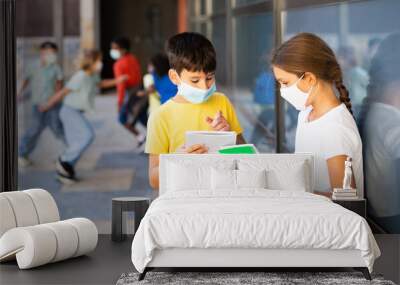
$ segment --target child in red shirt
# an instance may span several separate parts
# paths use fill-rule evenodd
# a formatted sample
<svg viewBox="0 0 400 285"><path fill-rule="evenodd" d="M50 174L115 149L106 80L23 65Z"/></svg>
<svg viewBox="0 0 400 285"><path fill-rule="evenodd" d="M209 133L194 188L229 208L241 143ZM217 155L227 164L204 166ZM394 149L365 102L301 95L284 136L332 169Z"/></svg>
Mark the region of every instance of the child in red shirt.
<svg viewBox="0 0 400 285"><path fill-rule="evenodd" d="M140 134L135 127L137 119L141 119L141 122L146 126L147 116L142 121L142 116L138 116L141 112L134 114L134 118L133 122L128 122L128 116L130 112L128 105L129 98L136 95L135 93L139 90L142 79L141 70L139 62L133 54L129 52L130 48L130 41L126 38L123 37L114 39L111 45L110 56L116 61L113 67L115 79L121 76L126 76L127 80L117 85L119 118L119 122L137 137L139 144L143 144L145 136ZM141 104L141 100L139 97L135 104Z"/></svg>

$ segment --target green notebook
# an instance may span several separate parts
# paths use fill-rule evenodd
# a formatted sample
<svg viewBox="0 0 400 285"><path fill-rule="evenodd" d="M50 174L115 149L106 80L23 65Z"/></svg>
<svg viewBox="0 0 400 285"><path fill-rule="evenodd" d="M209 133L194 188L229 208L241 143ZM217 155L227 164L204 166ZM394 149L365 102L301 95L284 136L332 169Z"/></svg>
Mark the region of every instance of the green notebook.
<svg viewBox="0 0 400 285"><path fill-rule="evenodd" d="M242 145L237 145L222 147L219 149L218 153L223 154L257 154L258 152L254 145L252 144L240 144Z"/></svg>

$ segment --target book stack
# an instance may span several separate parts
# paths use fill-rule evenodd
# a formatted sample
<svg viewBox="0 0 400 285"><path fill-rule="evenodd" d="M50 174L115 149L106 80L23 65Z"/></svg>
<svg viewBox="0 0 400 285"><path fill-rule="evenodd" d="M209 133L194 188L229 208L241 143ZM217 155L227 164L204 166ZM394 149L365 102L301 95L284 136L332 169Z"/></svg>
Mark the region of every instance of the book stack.
<svg viewBox="0 0 400 285"><path fill-rule="evenodd" d="M354 200L358 199L357 192L357 190L355 189L350 189L334 188L332 199L337 200Z"/></svg>

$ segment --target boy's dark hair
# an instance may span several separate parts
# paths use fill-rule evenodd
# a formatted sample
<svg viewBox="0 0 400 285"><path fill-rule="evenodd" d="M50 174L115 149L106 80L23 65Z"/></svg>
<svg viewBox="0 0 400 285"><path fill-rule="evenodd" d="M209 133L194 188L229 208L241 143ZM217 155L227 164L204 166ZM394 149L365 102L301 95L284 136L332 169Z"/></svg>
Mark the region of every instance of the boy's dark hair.
<svg viewBox="0 0 400 285"><path fill-rule="evenodd" d="M58 51L58 46L53 42L48 41L41 43L40 48L41 50L46 49L52 49L56 51Z"/></svg>
<svg viewBox="0 0 400 285"><path fill-rule="evenodd" d="M127 51L131 50L130 49L130 40L128 38L124 37L116 37L118 38L114 38L112 42L113 43L117 44L121 49L125 49Z"/></svg>
<svg viewBox="0 0 400 285"><path fill-rule="evenodd" d="M208 73L216 70L216 52L211 42L207 38L200 34L191 32L184 32L171 37L166 44L166 50L171 68L175 69L179 75L184 68L190 71L202 71Z"/></svg>
<svg viewBox="0 0 400 285"><path fill-rule="evenodd" d="M163 53L159 53L155 55L150 59L150 63L154 66L154 70L157 75L157 76L162 77L165 75L167 75L170 68L168 57Z"/></svg>

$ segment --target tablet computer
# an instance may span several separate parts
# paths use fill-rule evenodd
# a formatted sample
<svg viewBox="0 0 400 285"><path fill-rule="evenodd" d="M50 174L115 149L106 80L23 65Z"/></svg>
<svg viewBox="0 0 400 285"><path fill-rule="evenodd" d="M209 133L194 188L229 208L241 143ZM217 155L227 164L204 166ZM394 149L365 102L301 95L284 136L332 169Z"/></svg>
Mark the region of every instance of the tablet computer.
<svg viewBox="0 0 400 285"><path fill-rule="evenodd" d="M236 144L236 136L237 138L236 132L232 131L187 131L185 134L185 147L189 147L196 144L203 144L209 148L209 153L217 153L220 148L225 146L234 145Z"/></svg>

